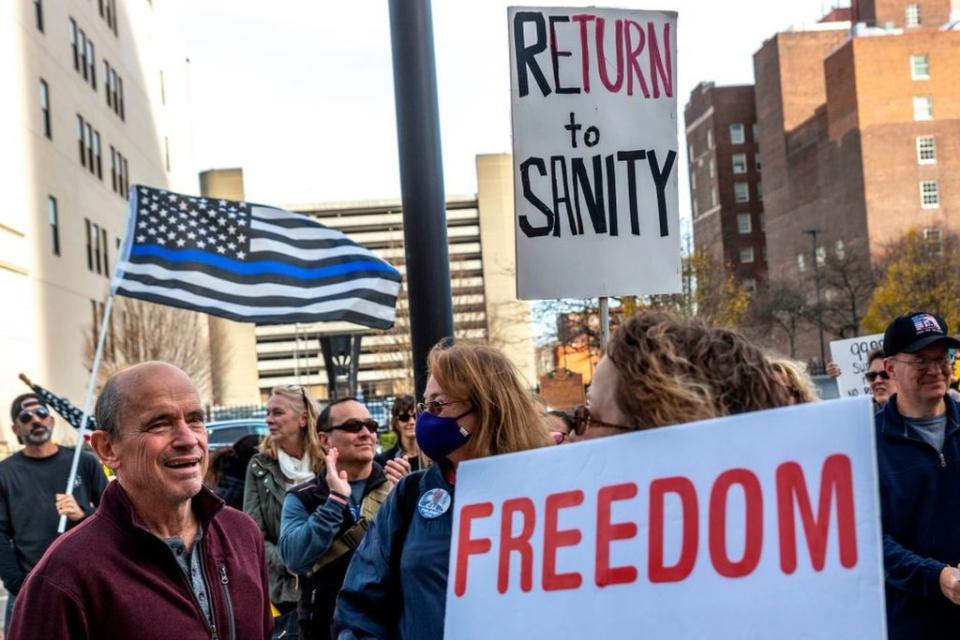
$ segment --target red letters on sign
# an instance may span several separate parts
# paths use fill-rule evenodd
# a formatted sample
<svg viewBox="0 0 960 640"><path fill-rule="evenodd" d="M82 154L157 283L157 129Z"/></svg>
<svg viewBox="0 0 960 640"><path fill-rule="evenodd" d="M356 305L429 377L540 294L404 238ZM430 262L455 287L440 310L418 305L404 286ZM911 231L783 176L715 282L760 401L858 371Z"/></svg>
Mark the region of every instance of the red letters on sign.
<svg viewBox="0 0 960 640"><path fill-rule="evenodd" d="M747 469L731 469L718 476L711 491L709 513L709 547L712 564L718 573L723 576L733 578L743 577L753 572L759 564L763 539L763 511L761 486L757 476ZM726 522L727 498L730 487L734 484L742 485L745 497L745 541L743 557L738 562L731 561L727 553Z"/></svg>
<svg viewBox="0 0 960 640"><path fill-rule="evenodd" d="M492 544L490 538L481 538L473 539L470 534L471 524L474 519L489 517L493 512L493 504L489 502L465 505L460 512L460 525L458 533L457 553L455 575L455 593L458 597L463 595L466 590L468 557L472 554L483 554L490 551Z"/></svg>
<svg viewBox="0 0 960 640"><path fill-rule="evenodd" d="M596 539L596 568L595 581L598 586L602 587L614 584L630 583L636 581L639 571L633 566L610 567L610 545L612 541L631 539L637 535L638 527L634 522L611 523L611 502L634 498L638 492L637 485L633 482L603 487L598 492Z"/></svg>
<svg viewBox="0 0 960 640"><path fill-rule="evenodd" d="M579 529L558 530L558 510L576 506L582 503L584 499L584 492L577 490L548 495L545 502L545 517L543 550L544 556L542 582L544 591L548 591L578 588L582 582L581 574L577 572L557 573L556 560L557 549L566 546L573 546L579 543L582 537Z"/></svg>
<svg viewBox="0 0 960 640"><path fill-rule="evenodd" d="M696 490L691 481L683 476L654 480L650 486L649 524L650 528L648 566L648 577L651 582L676 582L685 579L691 572L695 563L698 546L698 510ZM680 557L674 566L664 566L664 498L667 493L675 493L680 497L682 506L683 531Z"/></svg>
<svg viewBox="0 0 960 640"><path fill-rule="evenodd" d="M821 475L818 513L814 519L802 467L794 462L783 463L777 468L776 476L780 546L780 565L785 574L792 574L797 568L797 558L794 513L794 496L799 508L813 568L817 571L824 569L831 511L832 496L836 495L840 564L847 569L857 564L857 549L851 461L847 455L835 454L828 457L824 462Z"/></svg>
<svg viewBox="0 0 960 640"><path fill-rule="evenodd" d="M503 504L501 523L498 575L498 590L501 594L506 593L509 587L510 561L510 552L517 552L520 556L520 583L522 591L527 592L532 589L533 550L530 541L535 525L535 509L533 501L527 498L507 499ZM514 514L520 514L522 518L522 527L520 532L515 536L512 531Z"/></svg>

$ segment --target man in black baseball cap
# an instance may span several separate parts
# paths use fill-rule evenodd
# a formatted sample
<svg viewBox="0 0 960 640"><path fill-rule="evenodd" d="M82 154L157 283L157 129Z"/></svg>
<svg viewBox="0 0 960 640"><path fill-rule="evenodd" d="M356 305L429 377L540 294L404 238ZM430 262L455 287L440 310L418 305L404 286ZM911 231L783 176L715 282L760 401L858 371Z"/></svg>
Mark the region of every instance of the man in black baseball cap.
<svg viewBox="0 0 960 640"><path fill-rule="evenodd" d="M946 394L954 361L952 350L960 347L960 341L948 336L948 326L941 316L927 312L913 312L893 320L884 332L884 369L899 389L877 415L878 456L886 581L886 597L889 639L954 637L960 625L960 482L960 407Z"/></svg>

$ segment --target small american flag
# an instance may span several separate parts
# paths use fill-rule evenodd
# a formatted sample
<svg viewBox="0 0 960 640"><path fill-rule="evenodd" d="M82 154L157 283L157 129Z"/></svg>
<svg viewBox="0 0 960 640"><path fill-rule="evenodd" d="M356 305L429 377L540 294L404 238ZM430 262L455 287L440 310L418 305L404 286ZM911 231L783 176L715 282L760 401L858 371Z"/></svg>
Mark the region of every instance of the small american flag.
<svg viewBox="0 0 960 640"><path fill-rule="evenodd" d="M346 321L377 329L388 328L394 324L396 299L402 277L394 267L344 234L327 227L306 216L262 205L219 199L190 196L137 185L131 192L128 230L113 286L116 293L157 303L198 311L234 320L262 324L327 321Z"/></svg>

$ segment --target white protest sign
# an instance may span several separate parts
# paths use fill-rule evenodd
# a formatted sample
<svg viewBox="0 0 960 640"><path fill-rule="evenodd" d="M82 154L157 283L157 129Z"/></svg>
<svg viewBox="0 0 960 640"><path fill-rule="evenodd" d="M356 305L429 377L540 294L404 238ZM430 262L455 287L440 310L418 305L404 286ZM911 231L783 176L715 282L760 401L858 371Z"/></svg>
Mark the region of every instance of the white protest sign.
<svg viewBox="0 0 960 640"><path fill-rule="evenodd" d="M841 376L836 379L840 397L865 395L872 396L871 389L864 375L869 367L868 356L870 352L883 346L883 334L875 334L853 338L834 341L830 343L831 360L838 364L841 370Z"/></svg>
<svg viewBox="0 0 960 640"><path fill-rule="evenodd" d="M678 198L677 114L677 13L665 11L632 11L590 8L514 8L508 8L510 49L518 298L533 299L674 293L682 290Z"/></svg>
<svg viewBox="0 0 960 640"><path fill-rule="evenodd" d="M445 625L446 638L768 638L783 635L798 638L885 638L884 587L872 404L864 398L801 405L467 462L458 467Z"/></svg>

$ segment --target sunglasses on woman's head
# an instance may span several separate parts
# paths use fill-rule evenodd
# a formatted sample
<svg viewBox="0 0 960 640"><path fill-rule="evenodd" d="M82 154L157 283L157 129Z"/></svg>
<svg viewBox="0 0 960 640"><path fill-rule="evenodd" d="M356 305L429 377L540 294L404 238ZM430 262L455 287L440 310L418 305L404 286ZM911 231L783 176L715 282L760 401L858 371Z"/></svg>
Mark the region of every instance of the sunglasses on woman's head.
<svg viewBox="0 0 960 640"><path fill-rule="evenodd" d="M45 419L50 416L49 410L43 406L39 406L32 410L24 410L20 412L17 418L20 423L25 424L29 423L33 418L35 416L41 420Z"/></svg>

